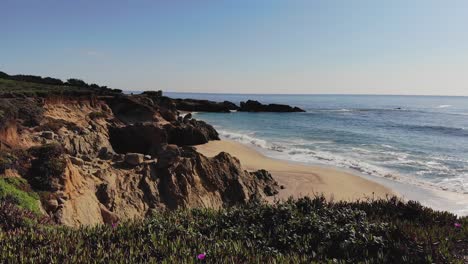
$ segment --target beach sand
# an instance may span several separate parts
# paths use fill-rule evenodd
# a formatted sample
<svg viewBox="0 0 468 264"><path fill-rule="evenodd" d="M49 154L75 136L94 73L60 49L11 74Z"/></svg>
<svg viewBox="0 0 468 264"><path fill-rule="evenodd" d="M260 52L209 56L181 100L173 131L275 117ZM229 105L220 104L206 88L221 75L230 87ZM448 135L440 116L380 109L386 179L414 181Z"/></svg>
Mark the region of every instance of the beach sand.
<svg viewBox="0 0 468 264"><path fill-rule="evenodd" d="M307 165L280 160L267 157L261 153L254 149L237 142L225 140L211 141L207 144L196 146L197 150L205 156L212 157L223 151L231 154L239 159L243 167L250 171L265 169L270 172L279 185L283 185L285 189L279 190L279 194L275 198L282 199L286 199L291 196L296 198L306 196L312 196L315 194L324 194L327 198L335 200L352 200L363 199L367 197L385 197L388 195L397 195L394 191L378 183L368 180L356 175L336 169L327 167Z"/></svg>

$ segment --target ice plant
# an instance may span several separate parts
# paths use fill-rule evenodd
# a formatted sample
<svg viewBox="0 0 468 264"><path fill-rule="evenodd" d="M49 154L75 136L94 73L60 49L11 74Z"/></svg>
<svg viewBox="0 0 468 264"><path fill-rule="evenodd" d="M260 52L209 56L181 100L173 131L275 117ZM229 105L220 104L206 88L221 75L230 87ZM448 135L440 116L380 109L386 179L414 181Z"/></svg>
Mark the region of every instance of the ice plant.
<svg viewBox="0 0 468 264"><path fill-rule="evenodd" d="M454 223L455 228L460 228L463 226L459 223Z"/></svg>
<svg viewBox="0 0 468 264"><path fill-rule="evenodd" d="M206 257L206 253L201 253L203 254L200 254L196 257L200 260L204 260Z"/></svg>

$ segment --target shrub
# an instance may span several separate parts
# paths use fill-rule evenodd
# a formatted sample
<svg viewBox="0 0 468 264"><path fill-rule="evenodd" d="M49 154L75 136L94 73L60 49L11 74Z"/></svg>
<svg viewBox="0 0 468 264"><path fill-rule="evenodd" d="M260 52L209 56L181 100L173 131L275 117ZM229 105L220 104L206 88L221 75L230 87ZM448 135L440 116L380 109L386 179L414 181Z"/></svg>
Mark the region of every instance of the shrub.
<svg viewBox="0 0 468 264"><path fill-rule="evenodd" d="M39 202L39 197L36 193L32 192L29 186L25 180L21 178L0 178L0 199L8 199L21 208L26 209L40 215ZM25 191L29 189L29 192Z"/></svg>
<svg viewBox="0 0 468 264"><path fill-rule="evenodd" d="M426 226L422 225L421 219L385 219L394 213L385 209L393 206L390 200L380 200L355 203L330 203L319 197L311 199L291 200L273 205L256 202L252 202L242 206L218 210L208 209L184 209L168 212L159 212L145 220L124 222L114 227L106 226L84 227L76 229L61 227L43 228L39 224L36 229L23 228L17 233L0 235L0 259L13 262L20 255L24 262L46 263L87 263L92 262L121 263L195 263L197 254L207 252L204 262L211 263L463 263L468 250L468 218L457 218L451 215L463 228L457 228L451 223L432 222ZM355 207L363 207L366 202L369 208L374 207L384 209L370 216L365 211ZM398 203L398 209L405 210L413 206L406 203ZM434 212L433 217L438 218L438 213Z"/></svg>
<svg viewBox="0 0 468 264"><path fill-rule="evenodd" d="M63 174L65 169L66 163L64 157L63 159L64 149L59 144L51 143L53 144L48 144L37 147L30 148L30 152L35 158L31 163L31 168L29 172L29 178L34 188L41 190L54 190L56 186L58 180Z"/></svg>

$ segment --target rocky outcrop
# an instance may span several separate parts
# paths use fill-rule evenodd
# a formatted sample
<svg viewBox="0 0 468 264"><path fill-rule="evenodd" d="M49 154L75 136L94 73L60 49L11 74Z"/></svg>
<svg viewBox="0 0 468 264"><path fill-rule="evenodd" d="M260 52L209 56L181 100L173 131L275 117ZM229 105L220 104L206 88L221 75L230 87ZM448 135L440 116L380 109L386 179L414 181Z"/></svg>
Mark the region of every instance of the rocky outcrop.
<svg viewBox="0 0 468 264"><path fill-rule="evenodd" d="M124 167L120 162L88 163L83 166L77 166L70 162L67 166L62 186L57 193L57 202L47 202L58 206L47 206L48 212L60 223L73 226L84 224L113 223L126 219L141 218L157 210L196 207L217 208L245 203L251 199L260 199L277 193L278 185L266 171L250 172L242 169L239 160L223 152L212 158L207 158L190 147L180 148L174 145L169 145L160 152L157 161L144 162L140 159L130 167Z"/></svg>
<svg viewBox="0 0 468 264"><path fill-rule="evenodd" d="M267 104L269 105L262 104L257 101L249 100L246 102L241 102L238 111L243 112L305 112L304 110L297 107L293 107L288 105L276 104Z"/></svg>
<svg viewBox="0 0 468 264"><path fill-rule="evenodd" d="M109 138L114 150L118 153L124 154L130 152L146 154L152 155L157 153L161 144L167 143L167 133L165 129L154 123L137 123L137 124L125 126L109 126Z"/></svg>
<svg viewBox="0 0 468 264"><path fill-rule="evenodd" d="M166 131L168 136L167 141L170 144L175 144L179 146L193 145L197 145L206 143L211 140L219 140L219 136L216 130L210 125L203 121L193 119L187 120L186 118L185 122L174 124L167 124L163 126Z"/></svg>
<svg viewBox="0 0 468 264"><path fill-rule="evenodd" d="M182 111L199 112L230 112L230 110L237 110L239 107L235 104L231 102L227 101L221 102L216 102L207 100L187 99L173 99L177 109Z"/></svg>
<svg viewBox="0 0 468 264"><path fill-rule="evenodd" d="M42 202L47 213L58 223L73 226L106 223L110 224L127 219L142 218L156 210L174 209L189 207L210 207L217 208L246 202L254 198L261 198L275 194L279 186L266 171L249 172L243 169L238 159L224 152L210 159L200 154L191 146L219 139L218 133L212 126L189 115L182 117L178 114L174 101L157 93L130 96L123 95L88 98L45 98L40 112L43 117L38 124L28 123L32 127L26 127L24 120L18 120L19 113L12 116L0 132L0 139L12 145L10 148L48 145L61 146L61 152L54 156L54 162L48 162L48 154L32 156L24 161L27 176L42 184L44 180L51 180L42 185L30 183L32 187L48 193ZM49 178L43 178L32 170L39 171ZM50 174L49 169L53 169L54 175ZM63 172L58 170L64 168Z"/></svg>

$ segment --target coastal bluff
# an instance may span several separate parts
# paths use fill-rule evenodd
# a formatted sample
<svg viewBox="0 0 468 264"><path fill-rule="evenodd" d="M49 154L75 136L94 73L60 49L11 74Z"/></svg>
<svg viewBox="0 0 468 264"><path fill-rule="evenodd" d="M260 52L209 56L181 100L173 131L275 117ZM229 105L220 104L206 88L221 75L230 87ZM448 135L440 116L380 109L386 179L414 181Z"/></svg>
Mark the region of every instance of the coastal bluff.
<svg viewBox="0 0 468 264"><path fill-rule="evenodd" d="M244 204L253 199L264 199L277 193L279 186L267 171L246 171L238 159L225 152L220 153L214 157L207 157L197 152L193 146L219 139L218 133L211 125L187 116L181 116L173 100L155 91L138 95L126 95L114 90L83 87L79 89L67 86L65 90L50 84L40 91L8 90L12 83L18 86L27 87L22 81L8 80L9 86L3 84L0 78L0 110L1 114L0 127L0 179L15 178L27 185L24 189L34 197L39 194L38 211L56 223L70 226L91 225L105 223L110 224L125 220L142 218L158 211L197 207L216 208ZM41 85L35 84L35 89Z"/></svg>

